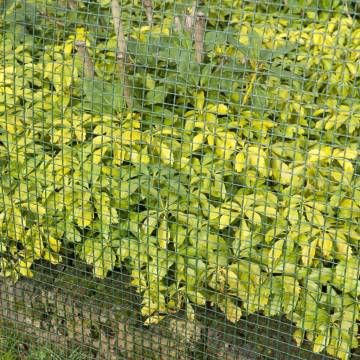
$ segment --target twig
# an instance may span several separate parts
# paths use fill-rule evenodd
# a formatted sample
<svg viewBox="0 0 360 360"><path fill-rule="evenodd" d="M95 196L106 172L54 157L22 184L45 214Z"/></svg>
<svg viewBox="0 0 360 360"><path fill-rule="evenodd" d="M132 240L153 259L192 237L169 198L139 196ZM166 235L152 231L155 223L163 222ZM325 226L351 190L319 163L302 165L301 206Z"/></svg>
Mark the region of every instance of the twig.
<svg viewBox="0 0 360 360"><path fill-rule="evenodd" d="M149 23L150 26L154 25L153 24L153 12L152 1L150 0L143 0L143 3L145 8L147 19Z"/></svg>
<svg viewBox="0 0 360 360"><path fill-rule="evenodd" d="M192 29L192 25L191 16L190 15L186 15L185 17L184 26L185 30L190 31L191 27Z"/></svg>
<svg viewBox="0 0 360 360"><path fill-rule="evenodd" d="M118 58L125 59L126 51L126 43L123 29L122 24L120 20L121 10L119 5L118 0L112 0L112 13L114 25L115 33L116 35L119 52Z"/></svg>
<svg viewBox="0 0 360 360"><path fill-rule="evenodd" d="M176 32L181 32L182 30L182 26L180 18L177 16L175 16L174 20L175 28Z"/></svg>
<svg viewBox="0 0 360 360"><path fill-rule="evenodd" d="M203 40L205 28L205 14L201 12L196 13L195 28L195 50L196 60L199 64L200 63L202 62L203 48L204 47Z"/></svg>
<svg viewBox="0 0 360 360"><path fill-rule="evenodd" d="M196 3L198 2L194 1L193 1L191 13L192 25L194 24L196 11Z"/></svg>
<svg viewBox="0 0 360 360"><path fill-rule="evenodd" d="M253 89L257 76L257 72L255 71L251 76L250 82L245 94L242 104L242 106L245 106L247 103Z"/></svg>
<svg viewBox="0 0 360 360"><path fill-rule="evenodd" d="M196 6L196 1L193 1L191 13L191 15L186 15L185 18L185 22L184 26L187 31L189 31L193 28L195 20Z"/></svg>
<svg viewBox="0 0 360 360"><path fill-rule="evenodd" d="M344 8L345 12L346 13L348 18L351 20L352 20L352 18L350 14L347 0L344 0L343 3Z"/></svg>
<svg viewBox="0 0 360 360"><path fill-rule="evenodd" d="M71 10L76 10L77 8L77 4L76 0L68 0L68 5Z"/></svg>
<svg viewBox="0 0 360 360"><path fill-rule="evenodd" d="M86 42L84 41L78 41L74 44L78 47L78 51L83 60L84 64L84 73L86 77L94 77L94 66L89 54L89 53L86 47Z"/></svg>
<svg viewBox="0 0 360 360"><path fill-rule="evenodd" d="M127 76L125 69L126 58L126 43L123 29L122 24L120 20L121 10L119 5L118 0L112 0L112 14L114 25L115 33L116 35L119 52L117 56L117 62L119 69L120 74L122 83L124 88L124 95L127 106L130 108L132 107L132 98Z"/></svg>
<svg viewBox="0 0 360 360"><path fill-rule="evenodd" d="M214 71L214 73L216 73L222 69L225 63L225 61L224 57L221 57L220 63L218 64Z"/></svg>

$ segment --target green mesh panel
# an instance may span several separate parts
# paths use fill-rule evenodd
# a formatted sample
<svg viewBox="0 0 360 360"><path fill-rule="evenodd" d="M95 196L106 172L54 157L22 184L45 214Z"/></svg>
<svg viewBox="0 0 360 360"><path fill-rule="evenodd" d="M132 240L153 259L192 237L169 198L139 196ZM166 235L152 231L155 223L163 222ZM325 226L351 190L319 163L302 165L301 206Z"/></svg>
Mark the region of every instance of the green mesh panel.
<svg viewBox="0 0 360 360"><path fill-rule="evenodd" d="M205 1L143 0L0 0L0 359L30 358L139 359L357 359L359 308L360 179L359 175L360 97L360 6L357 0L211 0Z"/></svg>

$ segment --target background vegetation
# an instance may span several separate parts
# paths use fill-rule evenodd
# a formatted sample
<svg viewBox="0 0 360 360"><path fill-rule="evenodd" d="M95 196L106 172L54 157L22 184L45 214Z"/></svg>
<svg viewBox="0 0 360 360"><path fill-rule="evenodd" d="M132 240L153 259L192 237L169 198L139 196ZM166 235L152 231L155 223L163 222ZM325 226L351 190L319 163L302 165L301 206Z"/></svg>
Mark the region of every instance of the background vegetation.
<svg viewBox="0 0 360 360"><path fill-rule="evenodd" d="M314 343L313 350L348 359L351 348L357 347L358 321L360 213L359 141L360 115L358 64L360 53L360 28L355 2L335 0L297 0L262 2L236 0L208 1L193 8L191 3L156 0L144 7L141 1L122 1L120 10L110 1L48 1L2 1L0 69L0 270L2 276L15 280L20 276L32 277L32 264L41 258L55 264L81 257L92 269L96 277L105 278L111 270L122 268L131 273L132 283L142 297L142 313L146 324L156 323L165 316L185 308L190 320L194 319L194 305L213 304L234 324L244 315L261 312L269 316L283 314L299 327L293 336L300 345L304 338Z"/></svg>

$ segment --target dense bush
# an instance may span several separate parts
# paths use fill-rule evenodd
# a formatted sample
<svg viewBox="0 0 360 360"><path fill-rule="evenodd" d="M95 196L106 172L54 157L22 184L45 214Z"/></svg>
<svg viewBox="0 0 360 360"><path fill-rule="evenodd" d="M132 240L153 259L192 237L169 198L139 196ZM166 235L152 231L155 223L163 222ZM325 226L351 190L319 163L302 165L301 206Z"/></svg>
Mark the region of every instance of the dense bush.
<svg viewBox="0 0 360 360"><path fill-rule="evenodd" d="M352 2L336 0L307 1L301 0L263 2L239 0L207 1L199 8L207 18L203 62L199 64L192 37L193 31L175 26L174 15L183 23L183 14L190 15L191 5L170 0L154 1L153 26L149 26L140 0L122 1L122 20L127 42L126 77L131 93L131 109L123 101L123 83L116 64L117 42L112 23L111 0L69 2L70 8L58 1L3 1L0 64L0 269L2 275L16 280L20 275L31 276L33 262L42 258L56 265L72 252L93 268L95 276L103 279L112 270L122 266L132 273L132 283L143 296L142 312L147 324L155 323L165 315L186 308L189 318L194 318L194 305L212 304L225 313L229 321L235 322L243 315L260 311L270 316L282 314L299 326L293 337L299 345L305 337L314 343L314 352L324 351L345 360L357 345L359 281L360 201L359 153L360 117L359 85L360 25ZM84 62L87 52L93 60ZM83 41L87 47L76 47Z"/></svg>

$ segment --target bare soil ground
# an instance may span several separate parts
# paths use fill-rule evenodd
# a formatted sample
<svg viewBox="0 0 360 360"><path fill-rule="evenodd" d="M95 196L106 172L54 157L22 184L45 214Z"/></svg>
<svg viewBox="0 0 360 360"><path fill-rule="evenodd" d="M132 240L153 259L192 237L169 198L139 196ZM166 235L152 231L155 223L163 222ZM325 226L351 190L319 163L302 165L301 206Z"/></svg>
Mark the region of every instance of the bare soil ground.
<svg viewBox="0 0 360 360"><path fill-rule="evenodd" d="M182 313L168 318L157 325L149 327L144 326L139 310L140 299L129 284L129 277L122 273L115 273L104 281L95 280L81 263L75 267L59 268L39 266L33 279L22 279L15 284L0 282L0 326L11 328L26 335L29 344L37 342L51 342L65 347L79 345L98 359L161 360L183 359L204 360L262 360L269 359L284 360L303 359L316 360L333 359L323 354L313 354L306 344L299 349L291 338L295 326L283 319L272 319L259 315L252 315L234 325L229 323L213 308L197 308L197 322L189 322ZM352 360L360 359L360 355L354 354Z"/></svg>

